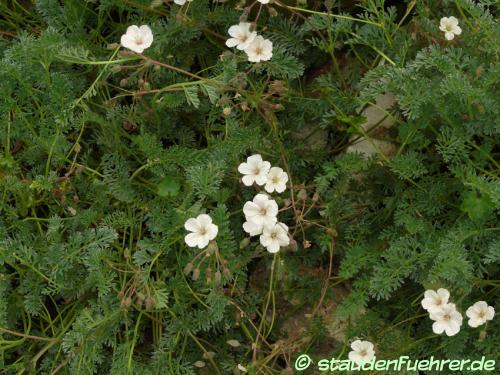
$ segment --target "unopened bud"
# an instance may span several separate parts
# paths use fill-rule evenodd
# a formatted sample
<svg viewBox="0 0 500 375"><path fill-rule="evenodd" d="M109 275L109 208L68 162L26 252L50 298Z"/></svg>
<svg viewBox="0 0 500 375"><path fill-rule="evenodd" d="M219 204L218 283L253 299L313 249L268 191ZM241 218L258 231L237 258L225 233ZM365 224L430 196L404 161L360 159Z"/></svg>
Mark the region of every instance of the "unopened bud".
<svg viewBox="0 0 500 375"><path fill-rule="evenodd" d="M149 296L146 300L146 302L145 306L147 310L151 310L154 306L155 305L154 300L150 297Z"/></svg>
<svg viewBox="0 0 500 375"><path fill-rule="evenodd" d="M297 196L299 200L306 200L307 198L307 193L305 189L300 189L300 191L299 191Z"/></svg>
<svg viewBox="0 0 500 375"><path fill-rule="evenodd" d="M195 268L192 275L192 280L194 281L198 280L198 279L200 275L200 270L199 268Z"/></svg>
<svg viewBox="0 0 500 375"><path fill-rule="evenodd" d="M485 340L487 334L486 330L482 330L479 335L479 341L484 341L484 338Z"/></svg>
<svg viewBox="0 0 500 375"><path fill-rule="evenodd" d="M211 241L208 246L207 249L207 254L211 255L218 251L218 246L216 242L217 241Z"/></svg>
<svg viewBox="0 0 500 375"><path fill-rule="evenodd" d="M125 294L123 290L120 290L117 296L118 296L119 299L122 299L123 298Z"/></svg>
<svg viewBox="0 0 500 375"><path fill-rule="evenodd" d="M278 14L277 10L273 7L268 7L268 11L270 16L272 17L276 17Z"/></svg>
<svg viewBox="0 0 500 375"><path fill-rule="evenodd" d="M239 245L240 249L243 249L247 247L250 243L250 238L246 237L244 238L243 238Z"/></svg>
<svg viewBox="0 0 500 375"><path fill-rule="evenodd" d="M183 271L185 275L187 275L192 272L193 266L193 265L190 261L185 267Z"/></svg>
<svg viewBox="0 0 500 375"><path fill-rule="evenodd" d="M230 107L226 107L223 109L223 113L225 116L229 116L231 114L232 110Z"/></svg>
<svg viewBox="0 0 500 375"><path fill-rule="evenodd" d="M129 83L127 79L123 78L125 79L120 80L120 87L124 87L128 86L128 82Z"/></svg>
<svg viewBox="0 0 500 375"><path fill-rule="evenodd" d="M218 285L221 282L222 276L221 272L218 269L215 274L215 281Z"/></svg>
<svg viewBox="0 0 500 375"><path fill-rule="evenodd" d="M242 102L240 105L242 110L245 112L249 111L250 109L247 102Z"/></svg>
<svg viewBox="0 0 500 375"><path fill-rule="evenodd" d="M114 73L118 73L122 70L121 66L117 65L116 65L112 67L111 72Z"/></svg>
<svg viewBox="0 0 500 375"><path fill-rule="evenodd" d="M207 281L207 283L210 283L211 282L212 270L210 267L207 267L205 270L205 274Z"/></svg>
<svg viewBox="0 0 500 375"><path fill-rule="evenodd" d="M319 200L320 196L318 192L315 192L313 195L312 200L313 202L317 202Z"/></svg>

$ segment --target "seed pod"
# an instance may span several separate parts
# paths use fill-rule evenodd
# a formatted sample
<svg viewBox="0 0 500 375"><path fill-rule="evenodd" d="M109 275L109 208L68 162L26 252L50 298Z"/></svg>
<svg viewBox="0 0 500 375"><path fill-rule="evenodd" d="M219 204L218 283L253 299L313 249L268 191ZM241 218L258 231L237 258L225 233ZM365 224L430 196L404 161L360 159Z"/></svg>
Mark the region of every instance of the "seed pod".
<svg viewBox="0 0 500 375"><path fill-rule="evenodd" d="M215 274L215 281L218 285L221 282L222 276L220 271L218 269Z"/></svg>

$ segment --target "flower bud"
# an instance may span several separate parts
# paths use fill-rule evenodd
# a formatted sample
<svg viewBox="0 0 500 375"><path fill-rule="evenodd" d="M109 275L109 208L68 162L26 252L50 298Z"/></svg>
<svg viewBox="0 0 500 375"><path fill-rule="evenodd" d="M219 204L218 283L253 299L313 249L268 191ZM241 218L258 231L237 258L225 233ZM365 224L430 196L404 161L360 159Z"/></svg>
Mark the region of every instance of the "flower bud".
<svg viewBox="0 0 500 375"><path fill-rule="evenodd" d="M194 269L192 276L192 280L195 281L199 278L200 274L200 270L198 267Z"/></svg>
<svg viewBox="0 0 500 375"><path fill-rule="evenodd" d="M225 116L229 116L231 114L232 110L230 107L225 107L223 110L224 117Z"/></svg>
<svg viewBox="0 0 500 375"><path fill-rule="evenodd" d="M219 250L218 246L216 241L210 241L210 242L207 248L207 254L211 255L215 253L215 252Z"/></svg>
<svg viewBox="0 0 500 375"><path fill-rule="evenodd" d="M146 310L151 310L154 306L155 305L154 300L150 297L149 296L146 300L146 305L145 303Z"/></svg>
<svg viewBox="0 0 500 375"><path fill-rule="evenodd" d="M117 65L116 65L112 67L111 72L114 73L118 73L122 70L121 66Z"/></svg>
<svg viewBox="0 0 500 375"><path fill-rule="evenodd" d="M193 265L190 261L185 267L183 271L185 275L187 275L192 272L193 266Z"/></svg>
<svg viewBox="0 0 500 375"><path fill-rule="evenodd" d="M210 283L211 282L212 270L210 267L207 267L205 270L205 274L207 281L207 283Z"/></svg>
<svg viewBox="0 0 500 375"><path fill-rule="evenodd" d="M250 238L246 237L240 242L239 248L242 249L246 248L250 243Z"/></svg>
<svg viewBox="0 0 500 375"><path fill-rule="evenodd" d="M307 193L305 189L300 189L300 191L298 193L297 198L300 200L306 200L307 198Z"/></svg>
<svg viewBox="0 0 500 375"><path fill-rule="evenodd" d="M220 270L217 270L215 274L215 281L218 285L220 283L222 278L222 274L221 274Z"/></svg>

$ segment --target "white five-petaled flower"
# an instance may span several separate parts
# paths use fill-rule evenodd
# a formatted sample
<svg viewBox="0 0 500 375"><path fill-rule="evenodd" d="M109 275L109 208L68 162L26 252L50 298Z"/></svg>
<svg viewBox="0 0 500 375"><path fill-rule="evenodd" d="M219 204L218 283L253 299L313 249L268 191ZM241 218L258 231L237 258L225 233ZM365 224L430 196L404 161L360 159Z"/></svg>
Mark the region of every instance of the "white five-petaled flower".
<svg viewBox="0 0 500 375"><path fill-rule="evenodd" d="M187 2L186 1L192 2L194 0L174 0L174 3L178 5L183 5Z"/></svg>
<svg viewBox="0 0 500 375"><path fill-rule="evenodd" d="M466 314L469 319L468 324L472 327L477 327L485 323L489 320L492 320L495 314L495 311L493 307L488 305L485 301L479 301L474 304L467 309Z"/></svg>
<svg viewBox="0 0 500 375"><path fill-rule="evenodd" d="M462 324L463 318L461 314L457 310L455 304L449 303L439 309L434 311L430 313L430 319L434 320L433 327L433 332L437 334L441 334L445 332L447 336L453 336L457 334L460 330Z"/></svg>
<svg viewBox="0 0 500 375"><path fill-rule="evenodd" d="M271 167L269 162L263 160L260 154L256 154L247 158L247 162L244 162L239 165L238 170L240 173L244 174L242 181L246 186L251 186L254 182L261 186L265 184L267 180L267 175Z"/></svg>
<svg viewBox="0 0 500 375"><path fill-rule="evenodd" d="M212 219L209 215L205 214L200 214L195 218L191 218L186 221L184 225L185 229L191 232L185 236L185 240L186 244L190 247L197 247L202 249L208 245L209 241L213 240L217 236L218 230L218 226L212 223Z"/></svg>
<svg viewBox="0 0 500 375"><path fill-rule="evenodd" d="M423 308L430 313L441 310L442 307L447 304L450 296L449 290L441 288L436 291L432 290L425 290L424 297L421 302Z"/></svg>
<svg viewBox="0 0 500 375"><path fill-rule="evenodd" d="M257 63L261 61L267 61L271 59L273 54L272 55L273 45L269 39L265 39L261 36L259 34L245 50L248 57L248 61Z"/></svg>
<svg viewBox="0 0 500 375"><path fill-rule="evenodd" d="M269 171L267 176L267 180L265 186L265 190L270 193L274 192L281 193L286 189L286 184L288 181L288 173L284 172L282 168L276 167L272 167Z"/></svg>
<svg viewBox="0 0 500 375"><path fill-rule="evenodd" d="M243 228L245 232L249 233L250 236L256 236L261 234L263 230L263 225L260 223L256 223L251 221L247 221L243 223Z"/></svg>
<svg viewBox="0 0 500 375"><path fill-rule="evenodd" d="M348 353L349 360L355 363L359 366L361 366L365 363L370 362L375 356L374 346L371 342L367 341L360 340L356 340L350 344L353 350Z"/></svg>
<svg viewBox="0 0 500 375"><path fill-rule="evenodd" d="M271 227L275 225L277 221L278 206L275 200L270 199L266 194L257 194L252 201L245 202L243 209L247 222L247 224L243 226L244 230L248 232L252 235L260 234L265 226Z"/></svg>
<svg viewBox="0 0 500 375"><path fill-rule="evenodd" d="M228 34L232 37L226 40L226 46L231 47L235 47L239 50L245 50L253 41L258 34L254 31L250 31L251 23L245 22L241 22L237 25L232 25L228 30Z"/></svg>
<svg viewBox="0 0 500 375"><path fill-rule="evenodd" d="M453 40L455 36L455 35L459 35L462 33L462 29L458 26L458 19L453 16L449 17L445 17L441 18L440 23L439 29L444 32L445 32L445 38L448 40Z"/></svg>
<svg viewBox="0 0 500 375"><path fill-rule="evenodd" d="M263 232L260 237L260 242L262 246L266 247L267 251L271 253L275 253L279 251L281 247L288 246L290 242L288 235L288 227L283 223L278 222L274 226L270 227L266 226L263 227Z"/></svg>
<svg viewBox="0 0 500 375"><path fill-rule="evenodd" d="M121 36L121 45L137 53L142 53L146 49L152 45L153 39L153 35L151 30L149 26L145 25L139 27L136 25L132 25L127 28L126 33Z"/></svg>

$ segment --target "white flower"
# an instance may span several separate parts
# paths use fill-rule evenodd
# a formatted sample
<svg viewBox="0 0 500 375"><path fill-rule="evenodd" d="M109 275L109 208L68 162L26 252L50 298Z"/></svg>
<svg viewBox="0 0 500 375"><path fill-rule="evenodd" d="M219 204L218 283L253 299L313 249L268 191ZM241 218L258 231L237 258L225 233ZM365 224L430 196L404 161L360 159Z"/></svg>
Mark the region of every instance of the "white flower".
<svg viewBox="0 0 500 375"><path fill-rule="evenodd" d="M468 322L469 326L473 327L477 327L485 323L489 320L492 320L495 314L495 311L493 307L488 305L485 301L479 301L474 304L467 309L466 316L470 318Z"/></svg>
<svg viewBox="0 0 500 375"><path fill-rule="evenodd" d="M247 48L253 41L258 34L254 31L250 31L251 23L244 22L240 22L238 25L234 25L229 28L228 33L232 38L227 39L226 46L231 47L235 47L239 50L243 50Z"/></svg>
<svg viewBox="0 0 500 375"><path fill-rule="evenodd" d="M262 235L260 237L260 243L271 253L275 253L279 251L281 247L288 246L290 242L288 235L288 227L283 223L278 222L273 227L264 226Z"/></svg>
<svg viewBox="0 0 500 375"><path fill-rule="evenodd" d="M277 221L278 206L276 202L264 194L257 194L252 201L245 202L243 209L247 222L251 222L252 232L254 233L261 232L265 226L274 226Z"/></svg>
<svg viewBox="0 0 500 375"><path fill-rule="evenodd" d="M257 1L263 4L268 4L270 0L259 0Z"/></svg>
<svg viewBox="0 0 500 375"><path fill-rule="evenodd" d="M243 365L239 364L237 365L237 369L243 372L244 373L248 372L247 370Z"/></svg>
<svg viewBox="0 0 500 375"><path fill-rule="evenodd" d="M270 40L266 39L259 35L258 34L253 41L245 50L248 57L248 61L257 63L261 61L267 61L271 59L272 55L273 44Z"/></svg>
<svg viewBox="0 0 500 375"><path fill-rule="evenodd" d="M245 175L242 179L242 182L247 186L251 186L254 182L261 186L265 184L267 179L267 175L270 169L270 163L263 160L260 154L256 154L247 158L247 163L244 162L239 165L238 170L241 173Z"/></svg>
<svg viewBox="0 0 500 375"><path fill-rule="evenodd" d="M430 319L435 321L432 326L433 332L437 334L442 334L444 331L448 336L452 336L458 333L462 324L463 317L457 310L455 304L451 303L442 306L440 310L436 310L430 313Z"/></svg>
<svg viewBox="0 0 500 375"><path fill-rule="evenodd" d="M152 45L153 39L153 35L151 30L149 26L143 25L139 27L135 25L130 25L127 29L126 33L121 36L121 45L126 48L131 50L137 53L142 53L146 49Z"/></svg>
<svg viewBox="0 0 500 375"><path fill-rule="evenodd" d="M348 353L349 360L355 363L359 366L363 365L363 364L371 361L375 357L374 346L371 342L359 340L355 340L355 341L351 343L351 347L353 350Z"/></svg>
<svg viewBox="0 0 500 375"><path fill-rule="evenodd" d="M258 224L251 221L247 221L243 223L243 227L244 231L250 234L250 236L254 236L259 235L261 234L263 230L263 226L262 224Z"/></svg>
<svg viewBox="0 0 500 375"><path fill-rule="evenodd" d="M458 26L458 21L455 17L451 16L452 17L445 17L441 18L440 23L439 29L444 32L445 32L445 38L448 40L453 40L455 36L455 35L459 35L462 33L462 29Z"/></svg>
<svg viewBox="0 0 500 375"><path fill-rule="evenodd" d="M265 186L265 190L270 193L274 192L281 193L286 189L286 184L288 181L288 174L278 167L272 167L269 171L266 182Z"/></svg>
<svg viewBox="0 0 500 375"><path fill-rule="evenodd" d="M432 312L441 310L442 307L447 304L450 296L449 290L441 288L436 291L432 290L425 290L424 297L421 302L423 308L430 313Z"/></svg>
<svg viewBox="0 0 500 375"><path fill-rule="evenodd" d="M174 3L178 5L182 5L181 6L185 4L186 2L187 1L192 2L193 0L174 0Z"/></svg>
<svg viewBox="0 0 500 375"><path fill-rule="evenodd" d="M209 241L214 239L217 235L218 231L218 226L212 223L212 219L209 215L205 214L201 214L196 218L191 218L186 221L184 226L187 231L193 232L186 235L185 240L186 244L190 247L197 247L202 249L208 245Z"/></svg>

